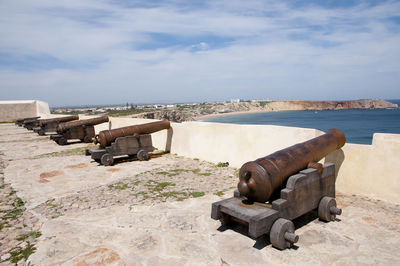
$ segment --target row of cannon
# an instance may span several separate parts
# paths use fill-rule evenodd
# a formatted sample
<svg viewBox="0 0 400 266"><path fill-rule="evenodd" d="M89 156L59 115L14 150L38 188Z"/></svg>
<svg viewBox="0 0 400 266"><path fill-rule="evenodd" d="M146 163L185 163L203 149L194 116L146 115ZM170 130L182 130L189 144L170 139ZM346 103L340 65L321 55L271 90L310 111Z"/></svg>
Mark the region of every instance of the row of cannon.
<svg viewBox="0 0 400 266"><path fill-rule="evenodd" d="M294 233L295 227L292 220L313 210L317 210L319 218L324 221L334 221L337 215L341 215L341 209L337 208L335 198L335 165L331 163L322 164L318 163L321 159L344 146L346 141L345 135L339 129L331 129L325 134L302 143L297 144L264 157L243 164L239 171L239 181L233 197L216 202L212 204L211 218L221 221L222 225L228 225L232 222L239 222L248 226L248 235L255 238L268 234L272 245L280 250L291 247L297 242L299 237ZM165 120L101 131L95 135L94 126L109 121L108 115L79 121L79 116L67 116L53 119L41 119L34 117L18 120L17 124L36 131L41 135L51 131L58 132L50 137L61 145L65 145L69 139L79 139L84 142L92 142L99 144L98 148L86 150L86 155L91 155L93 159L106 166L114 164L114 157L124 155L135 156L140 160L149 160L149 155L153 150L152 140L150 134L165 129L170 129L170 122Z"/></svg>
<svg viewBox="0 0 400 266"><path fill-rule="evenodd" d="M102 116L88 119L80 120L78 115L67 116L48 119L38 119L41 117L32 117L21 119L16 121L17 125L22 126L41 135L51 132L50 138L60 145L67 145L69 140L73 140L77 139L86 143L94 142L95 144L99 144L99 148L95 149L88 149L85 155L91 155L93 159L107 166L112 165L114 161L114 157L122 155L135 156L140 160L149 160L149 152L154 151L150 134L161 130L170 128L170 122L167 120L158 121L139 125L135 125L113 129L100 131L97 135L93 126L109 122L109 116Z"/></svg>

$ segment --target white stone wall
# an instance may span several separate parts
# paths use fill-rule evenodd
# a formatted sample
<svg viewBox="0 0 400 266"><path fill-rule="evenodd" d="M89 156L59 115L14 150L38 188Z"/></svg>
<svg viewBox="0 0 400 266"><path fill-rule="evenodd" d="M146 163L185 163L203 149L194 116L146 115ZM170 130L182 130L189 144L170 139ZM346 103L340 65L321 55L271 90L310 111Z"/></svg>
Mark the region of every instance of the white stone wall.
<svg viewBox="0 0 400 266"><path fill-rule="evenodd" d="M49 105L45 102L34 100L28 100L24 101L0 101L0 121L14 121L21 118L38 116L50 114Z"/></svg>
<svg viewBox="0 0 400 266"><path fill-rule="evenodd" d="M172 140L170 152L190 158L197 158L215 163L222 162L229 162L230 166L240 168L243 163L268 155L276 151L321 135L324 132L314 129L261 125L241 125L199 122L185 122L183 123L172 123ZM374 134L372 145L346 144L343 148L328 155L322 162L333 162L336 166L337 174L336 187L338 191L354 194L365 195L398 203L400 202L400 134ZM156 120L124 118L111 118L113 128L149 122ZM159 149L168 150L167 139L168 134L167 129L153 134L153 145ZM96 125L96 131L108 129L108 124Z"/></svg>

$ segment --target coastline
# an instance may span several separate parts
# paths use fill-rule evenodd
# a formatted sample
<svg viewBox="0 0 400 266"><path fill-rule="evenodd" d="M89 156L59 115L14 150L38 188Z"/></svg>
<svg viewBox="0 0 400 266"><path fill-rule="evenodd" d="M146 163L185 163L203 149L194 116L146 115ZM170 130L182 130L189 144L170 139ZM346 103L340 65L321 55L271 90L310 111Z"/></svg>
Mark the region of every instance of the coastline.
<svg viewBox="0 0 400 266"><path fill-rule="evenodd" d="M235 115L258 113L269 113L274 112L297 111L326 110L366 109L377 109L398 108L398 105L379 99L367 99L365 100L341 101L283 101L261 102L245 102L223 103L204 103L193 105L180 105L175 108L162 110L155 110L147 113L135 114L135 117L139 118L162 119L168 119L173 122L196 121L202 121L206 119Z"/></svg>
<svg viewBox="0 0 400 266"><path fill-rule="evenodd" d="M217 117L220 117L234 115L246 114L261 113L271 112L275 112L277 111L259 110L254 110L250 111L241 111L229 112L225 113L211 114L194 117L194 121L202 121L206 119Z"/></svg>

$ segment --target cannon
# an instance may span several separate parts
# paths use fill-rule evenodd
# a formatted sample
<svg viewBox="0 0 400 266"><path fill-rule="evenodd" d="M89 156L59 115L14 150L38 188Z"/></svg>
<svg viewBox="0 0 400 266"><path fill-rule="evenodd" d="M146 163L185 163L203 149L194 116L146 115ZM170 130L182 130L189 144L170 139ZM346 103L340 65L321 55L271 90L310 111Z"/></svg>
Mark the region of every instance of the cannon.
<svg viewBox="0 0 400 266"><path fill-rule="evenodd" d="M39 119L37 118L27 118L29 119L24 119L22 123L22 126L29 130L34 130L32 129L38 127L39 123Z"/></svg>
<svg viewBox="0 0 400 266"><path fill-rule="evenodd" d="M19 126L22 126L23 125L25 121L33 120L37 120L41 117L39 116L35 116L37 117L30 117L19 119L16 120L15 124Z"/></svg>
<svg viewBox="0 0 400 266"><path fill-rule="evenodd" d="M80 119L78 115L74 115L70 116L67 116L54 118L48 119L42 119L38 120L37 127L33 129L34 131L35 132L42 136L47 132L56 132L57 128L60 123L71 121Z"/></svg>
<svg viewBox="0 0 400 266"><path fill-rule="evenodd" d="M275 248L282 249L292 247L298 240L292 220L301 216L313 210L317 210L320 219L327 222L336 220L336 215L341 215L341 209L337 208L335 197L335 165L331 163L320 164L318 162L330 153L344 146L346 139L344 133L337 129L331 129L325 134L302 143L297 144L264 157L246 163L240 168L238 185L233 197L212 203L211 219L220 220L223 225L228 225L234 221L248 226L248 235L254 239L266 234L269 235L270 241Z"/></svg>
<svg viewBox="0 0 400 266"><path fill-rule="evenodd" d="M71 121L59 124L56 129L57 133L50 136L50 138L56 142L60 145L66 145L69 139L79 139L83 142L89 143L92 142L95 135L94 125L104 123L109 121L108 115L99 117L83 120L79 120Z"/></svg>
<svg viewBox="0 0 400 266"><path fill-rule="evenodd" d="M163 119L165 120L137 125L135 125L109 130L100 131L94 138L94 143L100 146L98 149L86 149L86 155L91 155L92 159L106 166L113 165L115 156L127 155L131 157L135 156L140 160L149 160L149 152L153 152L152 140L150 134L161 130L170 128L170 121Z"/></svg>

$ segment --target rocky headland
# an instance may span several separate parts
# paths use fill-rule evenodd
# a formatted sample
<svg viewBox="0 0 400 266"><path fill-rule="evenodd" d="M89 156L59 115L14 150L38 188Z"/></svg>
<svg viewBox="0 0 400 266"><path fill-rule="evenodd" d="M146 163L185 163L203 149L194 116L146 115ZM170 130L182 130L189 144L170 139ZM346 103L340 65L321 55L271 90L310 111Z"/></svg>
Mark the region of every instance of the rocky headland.
<svg viewBox="0 0 400 266"><path fill-rule="evenodd" d="M134 115L138 118L161 119L165 118L175 122L192 121L204 119L213 116L247 112L266 112L289 111L318 110L332 110L355 109L379 109L398 108L398 105L379 99L361 99L363 100L339 101L300 101L296 100L290 101L272 101L268 102L260 101L253 102L221 103L204 103L196 105L177 105L176 108L151 112Z"/></svg>

